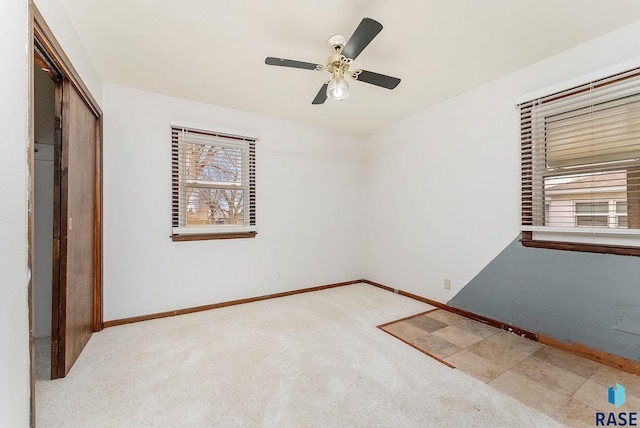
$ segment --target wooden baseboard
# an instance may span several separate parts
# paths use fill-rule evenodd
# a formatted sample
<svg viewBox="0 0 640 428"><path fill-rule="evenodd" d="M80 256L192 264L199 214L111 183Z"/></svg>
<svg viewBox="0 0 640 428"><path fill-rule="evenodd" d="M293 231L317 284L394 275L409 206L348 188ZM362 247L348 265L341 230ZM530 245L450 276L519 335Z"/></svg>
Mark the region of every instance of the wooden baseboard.
<svg viewBox="0 0 640 428"><path fill-rule="evenodd" d="M570 342L565 342L543 335L538 335L538 341L544 344L570 353L581 357L637 375L640 375L640 363L635 361L629 360L622 357L591 348L581 344Z"/></svg>
<svg viewBox="0 0 640 428"><path fill-rule="evenodd" d="M367 280L362 280L362 282L429 304L436 307L492 326L500 329L509 331L541 343L587 359L634 374L640 375L640 362L634 361L580 344L572 342L568 343L543 335L532 332L476 314L466 311L420 296Z"/></svg>
<svg viewBox="0 0 640 428"><path fill-rule="evenodd" d="M176 310L139 316L107 321L103 323L104 328L145 321L154 319L170 317L209 310L224 307L259 301L269 299L322 290L364 282L364 280L354 280L343 282L330 284L301 289L278 293L218 303L189 308L180 309Z"/></svg>

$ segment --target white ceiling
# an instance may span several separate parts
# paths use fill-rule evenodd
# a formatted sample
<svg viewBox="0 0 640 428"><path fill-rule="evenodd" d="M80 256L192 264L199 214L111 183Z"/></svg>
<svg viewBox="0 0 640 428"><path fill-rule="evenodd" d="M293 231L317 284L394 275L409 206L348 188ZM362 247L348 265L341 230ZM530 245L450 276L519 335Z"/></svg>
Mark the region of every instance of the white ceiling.
<svg viewBox="0 0 640 428"><path fill-rule="evenodd" d="M640 20L640 1L635 0L337 0L61 0L78 32L95 67L104 81L236 109L269 115L355 133L363 134L559 52ZM329 73L269 66L264 64L265 57L272 56L323 64L330 52L326 39L336 33L349 37L364 16L382 22L384 29L355 61L351 69L360 68L402 78L402 83L392 91L360 82L350 82L352 95L343 101L314 106L310 104Z"/></svg>

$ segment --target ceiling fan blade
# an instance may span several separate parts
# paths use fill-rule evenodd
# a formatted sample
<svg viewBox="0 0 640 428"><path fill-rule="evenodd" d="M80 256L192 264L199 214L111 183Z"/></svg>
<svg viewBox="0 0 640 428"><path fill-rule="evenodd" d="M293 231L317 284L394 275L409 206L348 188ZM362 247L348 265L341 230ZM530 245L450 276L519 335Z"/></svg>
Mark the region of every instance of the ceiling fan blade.
<svg viewBox="0 0 640 428"><path fill-rule="evenodd" d="M270 65L287 67L304 69L313 70L317 70L322 68L322 65L316 64L286 59L281 58L267 57L265 60L265 64Z"/></svg>
<svg viewBox="0 0 640 428"><path fill-rule="evenodd" d="M389 89L393 89L400 83L401 79L377 73L364 70L358 75L356 80L371 84Z"/></svg>
<svg viewBox="0 0 640 428"><path fill-rule="evenodd" d="M343 49L341 54L348 58L355 59L377 35L383 28L382 24L370 18L363 18L363 19L354 32Z"/></svg>
<svg viewBox="0 0 640 428"><path fill-rule="evenodd" d="M325 83L321 88L312 102L312 104L316 105L318 104L322 104L326 101L327 97L327 91L328 83Z"/></svg>

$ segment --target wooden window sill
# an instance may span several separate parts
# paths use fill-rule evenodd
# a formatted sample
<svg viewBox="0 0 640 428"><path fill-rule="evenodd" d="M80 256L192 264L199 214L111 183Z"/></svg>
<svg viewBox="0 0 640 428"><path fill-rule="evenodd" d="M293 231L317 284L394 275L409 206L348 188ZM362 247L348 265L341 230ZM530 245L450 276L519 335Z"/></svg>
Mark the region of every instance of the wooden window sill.
<svg viewBox="0 0 640 428"><path fill-rule="evenodd" d="M222 239L233 239L250 238L254 238L257 234L257 232L239 232L237 233L217 233L195 234L191 234L171 235L171 239L175 242L192 241L213 240Z"/></svg>
<svg viewBox="0 0 640 428"><path fill-rule="evenodd" d="M567 242L534 240L531 232L522 232L522 245L526 247L551 249L572 251L598 253L605 254L625 255L632 256L640 256L640 248L636 247L632 247L609 245L603 245Z"/></svg>

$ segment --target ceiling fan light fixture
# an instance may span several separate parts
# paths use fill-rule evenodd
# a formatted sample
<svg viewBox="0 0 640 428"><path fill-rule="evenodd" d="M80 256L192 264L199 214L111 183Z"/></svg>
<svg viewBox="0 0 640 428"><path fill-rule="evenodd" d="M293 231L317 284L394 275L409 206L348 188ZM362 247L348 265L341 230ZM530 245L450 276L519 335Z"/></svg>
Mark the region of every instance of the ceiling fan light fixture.
<svg viewBox="0 0 640 428"><path fill-rule="evenodd" d="M344 78L340 76L341 77L335 77L331 79L327 87L327 97L332 100L342 100L346 98L350 95L350 91L349 86L347 82Z"/></svg>

